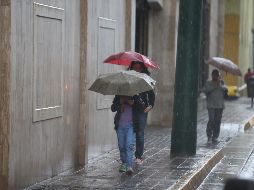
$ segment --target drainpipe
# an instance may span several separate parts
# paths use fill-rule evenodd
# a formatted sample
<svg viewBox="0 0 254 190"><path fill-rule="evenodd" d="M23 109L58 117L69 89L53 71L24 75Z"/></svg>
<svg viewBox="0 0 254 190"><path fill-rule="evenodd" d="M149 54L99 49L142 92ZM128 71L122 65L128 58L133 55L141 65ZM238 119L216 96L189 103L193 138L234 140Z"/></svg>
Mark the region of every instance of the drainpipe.
<svg viewBox="0 0 254 190"><path fill-rule="evenodd" d="M197 131L197 106L198 76L200 56L201 38L201 22L202 4L202 0L180 0L179 11L178 37L177 44L177 50L175 82L175 89L173 111L173 122L171 138L171 157L178 156L187 156L196 154Z"/></svg>

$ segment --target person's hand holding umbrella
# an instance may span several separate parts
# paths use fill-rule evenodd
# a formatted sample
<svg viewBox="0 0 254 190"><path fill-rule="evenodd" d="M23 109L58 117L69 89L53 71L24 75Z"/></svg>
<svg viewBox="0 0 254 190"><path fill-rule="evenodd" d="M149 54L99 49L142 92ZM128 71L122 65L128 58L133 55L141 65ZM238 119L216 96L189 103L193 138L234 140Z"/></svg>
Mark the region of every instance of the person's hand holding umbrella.
<svg viewBox="0 0 254 190"><path fill-rule="evenodd" d="M148 113L152 108L151 104L150 106L146 107L144 110L145 113Z"/></svg>

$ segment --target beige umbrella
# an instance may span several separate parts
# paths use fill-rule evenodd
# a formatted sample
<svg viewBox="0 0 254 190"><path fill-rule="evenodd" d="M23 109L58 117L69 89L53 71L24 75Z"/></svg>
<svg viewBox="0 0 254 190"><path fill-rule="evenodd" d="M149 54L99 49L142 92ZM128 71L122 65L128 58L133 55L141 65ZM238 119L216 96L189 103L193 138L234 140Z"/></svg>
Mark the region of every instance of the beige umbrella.
<svg viewBox="0 0 254 190"><path fill-rule="evenodd" d="M240 70L236 64L235 64L230 60L225 58L217 57L211 57L213 58L209 58L206 62L206 63L214 66L219 69L229 73L234 74L232 75L242 76L242 74Z"/></svg>
<svg viewBox="0 0 254 190"><path fill-rule="evenodd" d="M131 70L132 71L118 71L118 72L99 75L98 77L94 82L89 89L89 90L105 95L119 95L132 96L142 92L148 91L154 89L154 86L156 81L151 78L147 74L141 73Z"/></svg>

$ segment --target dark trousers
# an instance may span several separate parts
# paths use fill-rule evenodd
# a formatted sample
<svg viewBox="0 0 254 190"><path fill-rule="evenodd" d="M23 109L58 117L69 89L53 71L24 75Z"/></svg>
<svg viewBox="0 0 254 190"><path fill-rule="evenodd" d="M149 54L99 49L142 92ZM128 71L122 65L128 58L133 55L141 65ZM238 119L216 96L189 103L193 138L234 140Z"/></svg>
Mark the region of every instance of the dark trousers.
<svg viewBox="0 0 254 190"><path fill-rule="evenodd" d="M135 157L137 158L141 158L143 156L144 150L144 131L147 125L147 113L139 113L138 117L139 123L138 131L136 133L136 146Z"/></svg>
<svg viewBox="0 0 254 190"><path fill-rule="evenodd" d="M206 130L208 139L209 138L218 138L219 136L220 130L220 126L222 117L223 109L215 109L209 108L208 111L209 120L207 124L207 128Z"/></svg>

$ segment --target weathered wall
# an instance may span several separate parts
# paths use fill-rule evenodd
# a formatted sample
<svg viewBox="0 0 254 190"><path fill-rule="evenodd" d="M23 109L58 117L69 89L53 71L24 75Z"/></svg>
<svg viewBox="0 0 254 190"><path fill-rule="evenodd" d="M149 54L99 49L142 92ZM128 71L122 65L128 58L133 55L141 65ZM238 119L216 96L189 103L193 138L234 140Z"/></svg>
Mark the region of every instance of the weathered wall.
<svg viewBox="0 0 254 190"><path fill-rule="evenodd" d="M125 21L126 11L125 7L132 7L132 5L126 5L126 1L112 0L94 0L92 1L88 1L88 8L87 55L87 87L90 87L98 75L103 73L110 72L122 68L118 66L103 63L104 59L111 54L125 50L125 48L132 48L134 44L126 43L124 39L130 39L125 32L126 28ZM88 115L86 143L88 147L88 158L91 158L116 147L116 138L113 121L114 113L111 112L110 107L114 96L104 96L94 92L88 91L87 101L88 103L88 107L87 111ZM129 18L126 22L130 23ZM128 29L129 32L133 30Z"/></svg>
<svg viewBox="0 0 254 190"><path fill-rule="evenodd" d="M154 125L171 126L172 122L173 112L173 106L175 75L176 53L177 35L178 11L178 7L179 1L175 0L171 1L164 0L163 3L163 8L157 11L152 9L149 14L149 46L148 55L158 62L161 70L152 70L152 76L156 81L156 97L155 106L149 114L149 124Z"/></svg>
<svg viewBox="0 0 254 190"><path fill-rule="evenodd" d="M223 52L224 36L224 0L211 0L210 3L210 28L209 35L210 33L209 42L209 53L210 57L217 56L223 56ZM210 78L211 76L211 72L213 68L214 67L209 66L209 73L208 77Z"/></svg>
<svg viewBox="0 0 254 190"><path fill-rule="evenodd" d="M88 157L86 152L87 150L86 137L86 133L87 119L88 115L84 113L86 113L87 106L86 97L88 92L87 92L86 88L87 80L86 75L87 69L87 61L86 63L87 55L87 0L81 0L80 3L80 100L79 131L79 165L84 166L87 161Z"/></svg>
<svg viewBox="0 0 254 190"><path fill-rule="evenodd" d="M133 50L134 52L135 48L135 30L136 8L136 0L125 0L125 49L126 51Z"/></svg>
<svg viewBox="0 0 254 190"><path fill-rule="evenodd" d="M9 159L9 143L10 121L10 57L11 53L10 44L11 19L11 13L10 0L0 0L0 189L8 189L8 179L9 173L8 169Z"/></svg>
<svg viewBox="0 0 254 190"><path fill-rule="evenodd" d="M210 56L218 56L219 52L218 53L219 37L219 33L220 27L219 22L224 19L224 18L223 14L221 17L219 14L220 10L219 9L222 5L222 3L218 1L220 0L216 0L214 1L210 1L210 10L211 8L210 17L210 52Z"/></svg>
<svg viewBox="0 0 254 190"><path fill-rule="evenodd" d="M253 21L254 19L253 14L254 10L253 9L253 4L254 6L253 0L246 0L240 2L240 26L239 45L239 65L244 75L246 73L248 68L251 68L253 71L253 35L252 31L253 27ZM244 80L240 78L238 78L238 84L244 84Z"/></svg>
<svg viewBox="0 0 254 190"><path fill-rule="evenodd" d="M13 0L11 4L11 43L11 122L10 147L9 170L9 179L10 189L20 189L28 185L51 177L64 171L72 168L78 164L78 143L79 102L80 58L79 51L80 42L79 37L80 11L79 0L40 0L34 1L45 5L35 5L33 0Z"/></svg>
<svg viewBox="0 0 254 190"><path fill-rule="evenodd" d="M225 57L231 60L240 67L239 56L239 45L240 15L240 1L232 0L226 0L225 3L225 15L224 20L225 18L224 33L224 57ZM227 85L238 85L237 82L237 78L236 76L224 74L224 80Z"/></svg>

